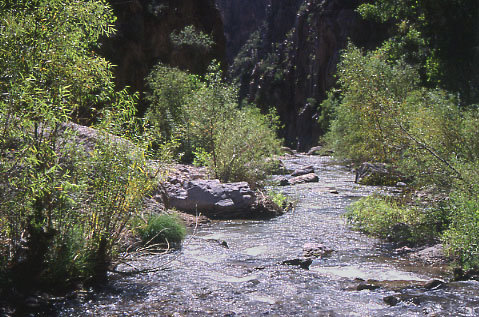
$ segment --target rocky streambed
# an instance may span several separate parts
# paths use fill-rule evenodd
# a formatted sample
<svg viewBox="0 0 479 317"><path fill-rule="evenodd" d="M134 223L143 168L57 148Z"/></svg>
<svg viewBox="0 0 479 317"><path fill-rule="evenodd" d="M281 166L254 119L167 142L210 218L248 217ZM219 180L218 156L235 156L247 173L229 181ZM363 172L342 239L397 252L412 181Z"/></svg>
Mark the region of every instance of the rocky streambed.
<svg viewBox="0 0 479 317"><path fill-rule="evenodd" d="M298 155L284 161L290 171L312 166L318 182L282 186L281 191L297 202L295 208L284 215L268 220L242 220L214 221L200 227L187 238L181 250L162 255L149 255L140 257L128 264L141 268L151 268L152 272L130 276L112 275L111 282L99 291L82 293L70 300L58 303L56 313L61 316L257 316L263 315L286 316L331 316L342 315L371 316L428 315L479 316L479 281L449 282L445 268L413 259L383 242L350 230L342 216L351 202L372 192L395 189L354 184L354 176L349 169L333 163L329 157Z"/></svg>

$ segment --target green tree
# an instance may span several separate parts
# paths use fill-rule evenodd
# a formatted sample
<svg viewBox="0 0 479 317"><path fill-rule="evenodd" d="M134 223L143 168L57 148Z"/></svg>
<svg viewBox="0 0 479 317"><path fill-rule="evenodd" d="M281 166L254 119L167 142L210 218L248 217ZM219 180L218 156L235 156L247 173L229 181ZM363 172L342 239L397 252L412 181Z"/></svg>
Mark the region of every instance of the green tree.
<svg viewBox="0 0 479 317"><path fill-rule="evenodd" d="M45 286L64 287L76 280L105 278L108 264L114 256L114 248L130 216L140 208L142 196L151 188L151 179L142 153L107 132L121 133L136 125L131 120L134 109L134 99L125 92L115 92L112 80L111 65L93 51L100 37L113 33L112 23L115 19L106 1L66 0L37 0L33 1L7 1L0 4L0 186L0 287L12 282L18 287ZM103 105L105 109L100 116L102 124L92 146L78 146L81 131L69 121L76 119L81 109L93 107Z"/></svg>
<svg viewBox="0 0 479 317"><path fill-rule="evenodd" d="M419 66L422 81L430 87L440 87L456 93L461 93L462 101L466 104L479 101L479 76L477 71L469 71L473 69L479 69L478 49L479 45L479 38L477 30L479 29L479 3L474 0L377 0L359 6L358 11L366 18L383 22L390 26L390 38L383 44L388 51L391 60L402 58Z"/></svg>
<svg viewBox="0 0 479 317"><path fill-rule="evenodd" d="M214 176L225 182L233 180L241 180L253 183L265 177L268 165L264 159L278 152L280 143L275 134L278 127L278 119L275 114L263 115L259 110L252 107L239 108L237 89L223 81L219 65L213 63L202 80L177 69L161 66L156 67L148 78L152 91L149 98L152 102L147 113L147 119L154 129L162 130L158 137L167 139L178 136L182 143L181 149L185 152L185 157L189 159L196 155L195 161L209 166Z"/></svg>

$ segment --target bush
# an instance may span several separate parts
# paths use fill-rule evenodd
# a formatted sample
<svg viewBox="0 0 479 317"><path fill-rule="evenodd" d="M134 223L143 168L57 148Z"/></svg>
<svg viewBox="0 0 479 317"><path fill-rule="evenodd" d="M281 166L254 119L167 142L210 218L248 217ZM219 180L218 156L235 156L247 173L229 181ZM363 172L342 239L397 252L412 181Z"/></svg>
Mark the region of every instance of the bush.
<svg viewBox="0 0 479 317"><path fill-rule="evenodd" d="M416 244L420 244L435 240L439 236L439 232L444 226L443 220L448 218L441 215L444 212L440 209L424 210L420 208L412 206L406 206L398 203L392 197L374 196L371 196L361 199L350 206L346 216L349 222L355 228L363 232L383 238L387 238L392 241L400 243Z"/></svg>
<svg viewBox="0 0 479 317"><path fill-rule="evenodd" d="M338 106L333 94L329 95L329 101L322 104L336 105L335 112L335 119L332 123L328 138L333 145L336 155L348 158L360 163L365 161L382 162L395 162L403 149L404 144L410 144L405 135L401 132L396 120L400 112L400 107L404 102L410 92L416 88L417 74L414 69L402 62L390 65L381 51L364 54L356 47L349 45L342 55L342 60L338 67L339 81L341 88L341 98Z"/></svg>
<svg viewBox="0 0 479 317"><path fill-rule="evenodd" d="M289 201L287 195L286 197L283 193L275 191L276 190L268 190L266 195L270 198L272 202L281 208L283 208L283 209L287 207L288 203L292 204L293 203Z"/></svg>
<svg viewBox="0 0 479 317"><path fill-rule="evenodd" d="M367 161L391 163L407 176L413 177L418 185L432 183L447 189L452 184L451 179L463 178L454 166L461 154L465 136L462 135L461 128L463 120L455 98L443 91L420 88L418 84L418 75L414 69L403 62L389 62L381 49L365 54L358 49L350 45L343 55L343 59L339 67L340 82L342 90L340 101L335 110L335 117L327 138L334 148L336 155L359 162Z"/></svg>
<svg viewBox="0 0 479 317"><path fill-rule="evenodd" d="M451 195L451 200L449 203L449 207L451 215L451 224L449 228L443 235L443 241L446 247L446 252L457 260L459 265L466 269L479 269L479 204L478 195L470 196L470 194L462 192L456 192Z"/></svg>
<svg viewBox="0 0 479 317"><path fill-rule="evenodd" d="M149 90L146 96L149 106L145 116L147 124L152 128L152 136L155 140L157 144L174 139L179 139L183 142L180 149L187 152L191 150L191 146L188 141L188 137L184 128L187 119L184 106L188 97L192 95L194 91L198 89L199 84L198 79L194 76L175 68L164 65L160 63L154 67L152 71L146 79Z"/></svg>
<svg viewBox="0 0 479 317"><path fill-rule="evenodd" d="M267 116L261 114L259 109L251 107L247 107L240 110L235 111L235 116L227 121L225 129L220 130L215 138L214 143L216 157L214 161L211 157L208 164L220 180L224 182L231 181L246 181L254 186L259 180L264 180L269 172L273 167L274 161L266 159L275 154L279 154L280 143L275 134L279 119L273 111Z"/></svg>
<svg viewBox="0 0 479 317"><path fill-rule="evenodd" d="M179 244L186 237L186 228L184 224L176 215L164 214L156 214L149 217L145 225L138 228L138 232L144 244Z"/></svg>
<svg viewBox="0 0 479 317"><path fill-rule="evenodd" d="M152 81L152 87L161 91L153 91L150 100L156 100L151 105L147 113L147 118L151 124L161 128L164 121L155 114L162 114L163 109L167 109L165 113L176 113L178 119L172 120L182 140L182 147L186 158L192 158L195 154L195 164L204 164L209 167L214 176L224 182L233 181L247 181L253 184L264 178L269 168L270 163L266 158L279 152L280 142L275 135L279 121L277 116L273 112L266 115L261 114L259 110L251 106L240 109L238 105L237 89L223 82L218 64L212 64L203 81L174 69L157 67L149 77ZM165 73L180 78L178 82L174 81L171 85L163 79L161 73ZM169 87L173 87L170 99ZM165 135L166 139L173 136ZM194 81L194 85L189 84Z"/></svg>
<svg viewBox="0 0 479 317"><path fill-rule="evenodd" d="M170 36L172 43L177 46L189 46L203 49L208 51L214 44L214 42L210 36L196 29L193 25L189 25L179 32L173 32Z"/></svg>

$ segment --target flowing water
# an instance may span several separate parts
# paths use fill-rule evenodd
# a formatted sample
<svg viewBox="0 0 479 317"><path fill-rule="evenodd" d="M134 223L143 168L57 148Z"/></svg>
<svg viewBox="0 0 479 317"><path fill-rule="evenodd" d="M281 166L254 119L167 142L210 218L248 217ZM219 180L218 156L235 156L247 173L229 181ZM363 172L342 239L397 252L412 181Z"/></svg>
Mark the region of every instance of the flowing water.
<svg viewBox="0 0 479 317"><path fill-rule="evenodd" d="M195 234L188 237L181 250L165 255L143 257L132 264L144 268L162 267L159 271L131 276L111 276L111 282L102 291L78 297L58 306L59 314L65 316L257 316L265 315L282 316L412 316L432 315L471 316L479 315L479 282L473 281L449 283L425 288L423 284L434 279L447 279L443 270L395 256L390 245L351 230L342 216L350 202L376 191L389 189L354 184L354 175L346 168L332 163L329 157L296 156L285 161L287 167L293 169L300 166L313 165L320 179L318 183L281 187L284 194L298 202L294 210L278 218L265 221L227 221L215 222L199 228ZM310 242L320 242L335 251L329 256L314 260L308 271L297 266L282 265L282 261L301 258L303 245ZM358 285L364 283L379 285L379 288L358 290ZM393 306L383 299L392 297L396 299Z"/></svg>

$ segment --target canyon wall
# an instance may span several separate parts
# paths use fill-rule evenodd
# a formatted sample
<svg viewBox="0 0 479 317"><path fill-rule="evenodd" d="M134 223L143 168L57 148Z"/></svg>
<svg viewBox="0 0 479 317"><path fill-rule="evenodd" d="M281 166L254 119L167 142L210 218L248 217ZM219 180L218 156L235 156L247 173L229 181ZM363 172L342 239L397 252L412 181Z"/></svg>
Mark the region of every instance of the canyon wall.
<svg viewBox="0 0 479 317"><path fill-rule="evenodd" d="M121 0L109 0L117 18L116 27L118 33L102 42L101 53L116 66L114 71L118 87L131 86L133 91L144 91L144 79L154 65L160 62L199 74L203 74L213 58L225 64L225 40L221 16L215 5L214 0ZM201 49L174 45L169 37L172 32L179 32L189 25L193 25L195 29L209 35L216 43L209 49Z"/></svg>
<svg viewBox="0 0 479 317"><path fill-rule="evenodd" d="M326 97L327 91L335 85L335 74L341 51L350 40L357 45L370 48L378 45L385 35L375 24L362 20L355 10L361 1L339 0L216 0L221 12L228 42L236 44L227 48L229 55L236 54L230 69L230 78L239 85L241 98L248 102L253 102L265 109L271 107L276 107L285 127L281 133L288 145L300 150L305 150L317 143L320 136L325 132L318 122L321 113L320 104ZM255 22L242 22L243 13L240 9L233 19L236 8L242 5L246 7L254 3L263 7L252 11L259 12L265 11L265 15L245 15L244 20L253 19ZM239 28L246 23L250 28L250 35L241 48L237 50L237 43L244 41L244 34L231 31Z"/></svg>

